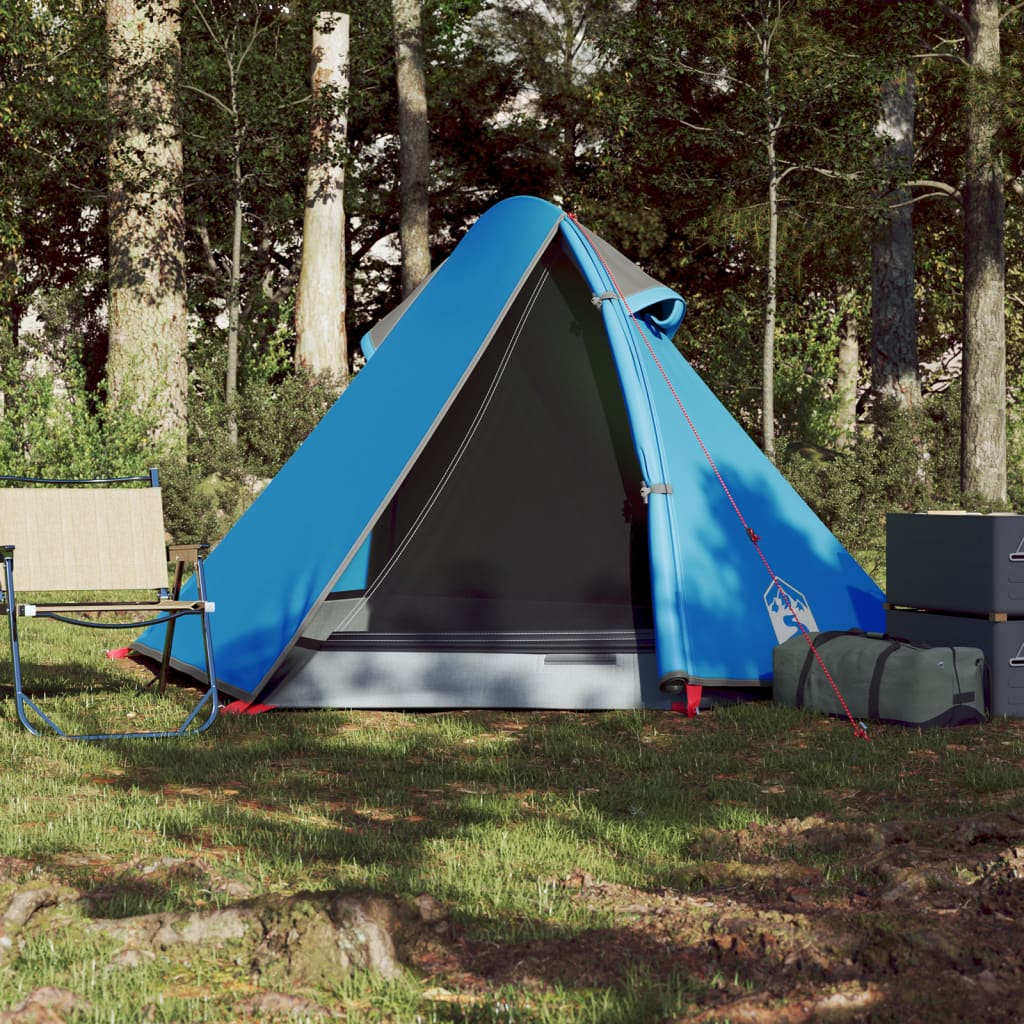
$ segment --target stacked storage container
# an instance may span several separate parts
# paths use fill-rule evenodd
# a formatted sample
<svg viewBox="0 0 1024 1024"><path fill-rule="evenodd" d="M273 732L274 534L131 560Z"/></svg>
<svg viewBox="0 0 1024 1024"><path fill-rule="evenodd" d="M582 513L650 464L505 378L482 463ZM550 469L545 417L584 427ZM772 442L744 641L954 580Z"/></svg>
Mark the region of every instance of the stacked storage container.
<svg viewBox="0 0 1024 1024"><path fill-rule="evenodd" d="M892 513L887 516L886 630L894 637L932 644L977 647L984 652L991 674L985 703L991 716L1024 718L1024 516L1010 514L932 513Z"/></svg>

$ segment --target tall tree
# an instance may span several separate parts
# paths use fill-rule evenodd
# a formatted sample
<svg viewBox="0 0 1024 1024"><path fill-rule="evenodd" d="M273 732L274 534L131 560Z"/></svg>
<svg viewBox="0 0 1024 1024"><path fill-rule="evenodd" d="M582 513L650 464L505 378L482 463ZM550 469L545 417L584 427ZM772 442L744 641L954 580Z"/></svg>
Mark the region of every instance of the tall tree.
<svg viewBox="0 0 1024 1024"><path fill-rule="evenodd" d="M871 389L874 399L895 402L900 409L916 408L921 402L920 369L918 355L912 194L908 183L912 177L915 104L914 77L912 71L905 70L886 79L881 87L881 116L878 128L884 147L881 172L885 183L878 223L872 238L872 279Z"/></svg>
<svg viewBox="0 0 1024 1024"><path fill-rule="evenodd" d="M580 196L582 182L590 172L591 158L600 141L592 119L598 74L603 66L602 45L617 20L630 18L630 5L623 0L499 0L491 6L481 27L498 57L513 73L518 85L515 105L506 115L522 124L542 185L540 192L572 207Z"/></svg>
<svg viewBox="0 0 1024 1024"><path fill-rule="evenodd" d="M188 344L182 182L182 143L179 127L176 88L180 54L178 5L172 0L105 0L110 61L108 95L111 119L109 150L109 347L107 363L109 398L113 405L136 413L148 423L154 437L171 447L184 448L188 375L186 358Z"/></svg>
<svg viewBox="0 0 1024 1024"><path fill-rule="evenodd" d="M242 314L242 251L245 214L245 170L243 164L243 147L248 126L242 113L241 94L248 70L246 64L254 48L268 31L271 17L261 18L259 11L251 20L230 20L225 26L207 11L201 2L187 4L216 53L225 73L225 87L222 93L211 92L198 81L185 80L181 88L211 103L223 118L227 129L226 151L229 156L231 189L231 234L230 257L227 263L227 294L225 303L227 316L227 343L225 355L224 394L228 412L228 438L233 445L239 438L238 420L233 410L239 383L239 337ZM203 239L209 246L209 234L203 229Z"/></svg>
<svg viewBox="0 0 1024 1024"><path fill-rule="evenodd" d="M346 327L344 182L345 108L348 86L349 16L341 13L319 13L314 21L312 71L313 119L303 227L302 261L296 300L296 363L319 373L330 372L340 379L348 376L348 361Z"/></svg>
<svg viewBox="0 0 1024 1024"><path fill-rule="evenodd" d="M775 394L774 390L775 336L778 299L778 242L780 191L783 179L795 166L781 167L778 150L780 133L785 124L784 108L777 98L776 39L781 28L782 0L761 4L761 9L747 23L755 39L760 68L763 103L761 137L765 157L768 226L765 265L765 310L762 349L762 448L770 460L775 461Z"/></svg>
<svg viewBox="0 0 1024 1024"><path fill-rule="evenodd" d="M429 224L430 152L421 8L421 0L392 0L396 53L396 72L400 149L400 238L402 254L402 294L407 297L430 273Z"/></svg>
<svg viewBox="0 0 1024 1024"><path fill-rule="evenodd" d="M1002 120L1000 86L1001 55L1000 30L1003 14L999 0L965 0L962 13L943 7L962 31L965 42L964 56L968 66L964 186L964 283L963 338L964 347L961 425L961 487L965 494L976 494L987 500L1005 501L1007 493L1006 458L1006 349L1005 326L1005 207L1003 162L998 140ZM1020 7L1011 7L1007 13L1015 13Z"/></svg>

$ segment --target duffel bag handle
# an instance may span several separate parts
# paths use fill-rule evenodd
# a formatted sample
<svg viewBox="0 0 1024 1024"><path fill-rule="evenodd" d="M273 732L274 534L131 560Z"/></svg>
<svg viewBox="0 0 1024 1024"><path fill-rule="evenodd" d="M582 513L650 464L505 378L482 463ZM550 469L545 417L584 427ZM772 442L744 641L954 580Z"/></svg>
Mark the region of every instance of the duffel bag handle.
<svg viewBox="0 0 1024 1024"><path fill-rule="evenodd" d="M816 659L816 652L826 643L833 639L853 633L860 634L858 630L850 631L827 631L816 634L808 643L808 651L799 678L795 699L796 707L805 708L805 691L812 667Z"/></svg>

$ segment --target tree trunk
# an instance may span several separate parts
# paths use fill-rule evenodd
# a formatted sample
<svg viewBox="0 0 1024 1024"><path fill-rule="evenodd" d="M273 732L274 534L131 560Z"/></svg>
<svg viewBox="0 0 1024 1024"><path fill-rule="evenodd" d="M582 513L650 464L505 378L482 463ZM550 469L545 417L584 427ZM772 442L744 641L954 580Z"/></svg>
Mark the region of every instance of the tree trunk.
<svg viewBox="0 0 1024 1024"><path fill-rule="evenodd" d="M141 416L155 440L183 450L186 438L187 368L187 316L184 253L184 208L181 188L182 144L177 119L175 83L180 54L178 8L168 0L153 4L140 0L107 0L106 11L111 63L107 88L112 127L109 145L109 349L106 365L110 404Z"/></svg>
<svg viewBox="0 0 1024 1024"><path fill-rule="evenodd" d="M887 144L884 170L889 182L886 209L872 241L872 336L871 343L872 394L874 399L892 401L905 410L918 406L922 399L917 345L912 211L910 189L906 186L912 166L915 99L913 76L908 72L885 82L882 91L882 118L878 130Z"/></svg>
<svg viewBox="0 0 1024 1024"><path fill-rule="evenodd" d="M313 81L314 113L303 230L302 260L296 304L296 363L318 373L331 372L342 382L348 375L348 349L345 323L346 307L344 186L343 150L347 130L345 107L348 88L349 15L322 11L315 19L313 34Z"/></svg>
<svg viewBox="0 0 1024 1024"><path fill-rule="evenodd" d="M774 463L776 456L774 409L774 377L775 345L778 292L778 237L780 206L780 186L786 172L779 172L777 143L782 121L774 100L772 53L773 42L778 25L778 10L772 15L767 5L763 10L763 23L756 35L761 62L764 110L764 139L767 170L768 230L766 262L766 290L762 350L762 447L766 456Z"/></svg>
<svg viewBox="0 0 1024 1024"><path fill-rule="evenodd" d="M396 75L399 111L400 159L400 237L402 256L402 294L407 297L430 273L429 229L429 193L430 169L427 106L421 19L421 0L391 0L396 42Z"/></svg>
<svg viewBox="0 0 1024 1024"><path fill-rule="evenodd" d="M779 185L773 131L769 136L768 151L769 173L769 217L766 286L766 301L762 357L762 415L763 449L769 460L775 462L774 387L775 334L777 310L777 259L778 237L778 195Z"/></svg>
<svg viewBox="0 0 1024 1024"><path fill-rule="evenodd" d="M996 138L999 126L1000 8L999 0L965 0L964 13L967 24L967 56L970 72L967 101L966 174L964 188L964 295L961 454L961 486L962 492L1000 503L1007 497L1006 448L1006 393L1004 207L1003 176Z"/></svg>
<svg viewBox="0 0 1024 1024"><path fill-rule="evenodd" d="M837 405L836 412L837 448L849 449L855 440L857 419L857 394L859 378L859 340L858 321L853 293L843 297L844 313L839 341L836 393Z"/></svg>
<svg viewBox="0 0 1024 1024"><path fill-rule="evenodd" d="M238 383L239 339L241 294L240 283L241 279L242 239L244 215L241 190L242 178L237 125L235 132L234 187L232 245L232 254L229 275L228 308L228 329L225 392L228 420L229 441L234 447L238 441L237 411L235 407ZM235 97L231 96L234 109Z"/></svg>

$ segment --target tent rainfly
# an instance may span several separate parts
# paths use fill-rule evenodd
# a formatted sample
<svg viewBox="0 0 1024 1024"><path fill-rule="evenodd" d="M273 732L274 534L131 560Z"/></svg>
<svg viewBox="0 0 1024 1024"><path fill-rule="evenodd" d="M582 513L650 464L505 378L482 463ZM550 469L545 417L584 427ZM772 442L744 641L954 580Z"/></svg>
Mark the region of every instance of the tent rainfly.
<svg viewBox="0 0 1024 1024"><path fill-rule="evenodd" d="M212 628L220 687L243 701L282 707L448 708L457 707L602 708L669 707L684 688L692 705L700 687L771 687L772 649L801 628L884 630L883 594L722 406L671 342L686 309L683 300L552 204L522 196L501 202L482 217L423 286L369 332L362 345L369 360L326 416L207 559L207 583L217 605ZM173 637L172 665L196 675L204 664L201 632L185 620ZM135 650L159 658L166 627L151 627L136 640Z"/></svg>

